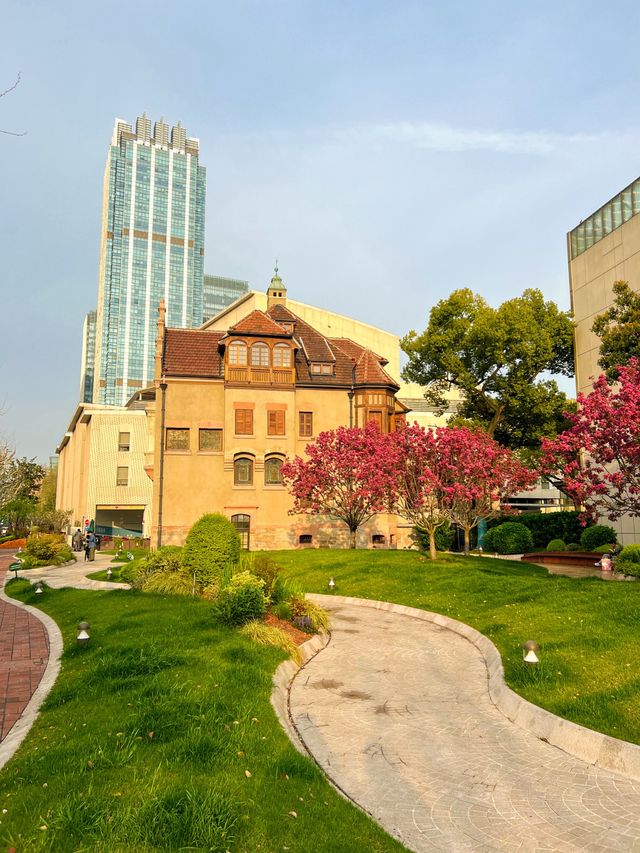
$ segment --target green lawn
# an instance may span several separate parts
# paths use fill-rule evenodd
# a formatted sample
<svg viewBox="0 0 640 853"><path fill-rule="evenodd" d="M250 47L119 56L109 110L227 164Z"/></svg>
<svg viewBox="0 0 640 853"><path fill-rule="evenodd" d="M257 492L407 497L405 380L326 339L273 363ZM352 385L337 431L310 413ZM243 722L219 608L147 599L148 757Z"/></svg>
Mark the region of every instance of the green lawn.
<svg viewBox="0 0 640 853"><path fill-rule="evenodd" d="M571 579L547 574L546 569L522 563L488 558L441 555L435 563L413 551L350 551L309 550L276 552L272 555L286 568L286 574L308 592L326 593L330 575L336 580L336 594L391 601L441 613L463 621L492 639L502 655L507 683L525 698L555 713L586 726L640 744L640 679L637 660L640 625L640 583ZM521 645L530 638L541 644L541 664L532 669L523 665Z"/></svg>
<svg viewBox="0 0 640 853"><path fill-rule="evenodd" d="M98 570L86 575L90 579L102 581L127 582L126 578L122 578L122 570L131 563L118 564L120 563L111 566L112 574L111 578L108 577L107 570Z"/></svg>
<svg viewBox="0 0 640 853"><path fill-rule="evenodd" d="M7 592L49 613L61 628L65 643L62 672L31 732L13 760L0 773L0 847L14 846L18 851L150 851L161 850L252 851L313 850L344 853L346 838L349 851L399 851L404 849L330 787L314 763L296 753L276 719L269 702L272 675L284 655L274 649L254 645L236 631L215 627L206 601L122 591L48 590L36 597L27 581L10 581ZM91 623L91 639L87 647L75 644L76 625L83 618Z"/></svg>

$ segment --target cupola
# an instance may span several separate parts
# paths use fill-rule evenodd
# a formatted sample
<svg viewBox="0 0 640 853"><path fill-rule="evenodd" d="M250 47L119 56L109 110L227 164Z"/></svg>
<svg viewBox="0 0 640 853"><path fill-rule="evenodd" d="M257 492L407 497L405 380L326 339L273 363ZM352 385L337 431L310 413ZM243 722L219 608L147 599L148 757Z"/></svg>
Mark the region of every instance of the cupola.
<svg viewBox="0 0 640 853"><path fill-rule="evenodd" d="M277 258L274 270L274 275L271 280L267 290L268 302L268 308L278 304L286 305L286 288L278 272Z"/></svg>

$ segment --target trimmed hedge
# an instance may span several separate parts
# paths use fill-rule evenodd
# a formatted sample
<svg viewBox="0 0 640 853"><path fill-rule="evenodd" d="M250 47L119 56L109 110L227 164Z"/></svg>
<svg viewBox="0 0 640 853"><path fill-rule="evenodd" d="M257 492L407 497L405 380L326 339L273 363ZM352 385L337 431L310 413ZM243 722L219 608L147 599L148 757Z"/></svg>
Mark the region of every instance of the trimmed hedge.
<svg viewBox="0 0 640 853"><path fill-rule="evenodd" d="M240 551L240 538L233 524L224 515L213 513L202 516L192 527L188 533L183 552L183 562L186 569L191 573L195 572L197 581L204 585L219 581L227 567L238 562Z"/></svg>
<svg viewBox="0 0 640 853"><path fill-rule="evenodd" d="M548 551L563 551L567 550L565 543L562 539L553 539L547 544L546 549Z"/></svg>
<svg viewBox="0 0 640 853"><path fill-rule="evenodd" d="M613 544L617 541L617 535L615 530L611 527L607 525L594 525L584 530L580 538L580 543L583 549L587 551L593 551L599 546Z"/></svg>
<svg viewBox="0 0 640 853"><path fill-rule="evenodd" d="M613 568L616 572L620 572L627 575L631 575L636 577L640 577L640 544L630 544L623 547L619 555L614 560Z"/></svg>
<svg viewBox="0 0 640 853"><path fill-rule="evenodd" d="M533 546L536 550L545 548L552 539L561 539L565 542L578 542L585 527L580 521L580 513L575 511L559 511L550 513L538 513L534 512L524 513L517 516L501 516L488 522L488 528L492 528L506 522L513 521L524 525L531 531L533 538Z"/></svg>
<svg viewBox="0 0 640 853"><path fill-rule="evenodd" d="M500 554L511 554L524 553L531 550L533 546L533 539L531 531L524 525L514 522L507 522L496 527L490 528L485 535L484 544L485 551L494 551Z"/></svg>

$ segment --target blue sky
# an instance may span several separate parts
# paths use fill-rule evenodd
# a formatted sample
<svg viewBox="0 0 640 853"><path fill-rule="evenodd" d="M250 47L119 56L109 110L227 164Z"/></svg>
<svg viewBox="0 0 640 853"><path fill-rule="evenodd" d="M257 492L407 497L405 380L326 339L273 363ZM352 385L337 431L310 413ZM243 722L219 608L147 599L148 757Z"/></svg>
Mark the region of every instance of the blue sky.
<svg viewBox="0 0 640 853"><path fill-rule="evenodd" d="M237 0L233 2L41 2L4 0L0 34L0 90L22 75L20 86L0 101L0 129L28 132L20 138L0 133L0 405L0 432L24 455L46 459L62 436L78 399L82 320L96 302L102 177L114 117L132 121L143 111L174 124L179 118L201 142L201 160L208 168L206 271L250 280L255 289L267 287L276 254L291 297L355 317L399 334L425 327L430 307L456 287L468 286L495 304L534 286L565 308L569 307L565 232L640 174L637 41L640 8L636 2L474 0L441 2L397 0Z"/></svg>

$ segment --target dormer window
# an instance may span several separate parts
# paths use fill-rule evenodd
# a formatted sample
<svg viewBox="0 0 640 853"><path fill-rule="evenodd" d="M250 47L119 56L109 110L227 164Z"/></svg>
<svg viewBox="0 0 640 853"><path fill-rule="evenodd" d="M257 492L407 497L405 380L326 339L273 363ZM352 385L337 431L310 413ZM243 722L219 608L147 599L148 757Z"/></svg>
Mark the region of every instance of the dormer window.
<svg viewBox="0 0 640 853"><path fill-rule="evenodd" d="M333 369L333 364L329 363L311 363L310 367L312 375L313 374L333 375Z"/></svg>
<svg viewBox="0 0 640 853"><path fill-rule="evenodd" d="M269 349L265 343L258 342L251 346L251 365L259 367L269 367Z"/></svg>
<svg viewBox="0 0 640 853"><path fill-rule="evenodd" d="M229 345L229 364L236 366L247 366L247 347L245 343L240 341L235 341Z"/></svg>
<svg viewBox="0 0 640 853"><path fill-rule="evenodd" d="M280 326L281 326L288 332L292 334L294 329L294 325L293 322L285 321L278 321Z"/></svg>
<svg viewBox="0 0 640 853"><path fill-rule="evenodd" d="M291 366L291 348L286 344L276 344L273 351L273 366L280 368L287 368Z"/></svg>

